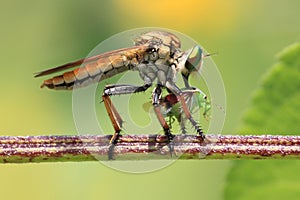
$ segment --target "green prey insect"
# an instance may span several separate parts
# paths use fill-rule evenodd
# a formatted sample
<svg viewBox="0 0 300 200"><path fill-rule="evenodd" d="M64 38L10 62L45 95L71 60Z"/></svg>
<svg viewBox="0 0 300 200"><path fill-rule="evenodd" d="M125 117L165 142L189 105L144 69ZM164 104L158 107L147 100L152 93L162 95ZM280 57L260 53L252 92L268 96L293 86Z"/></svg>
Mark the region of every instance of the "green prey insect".
<svg viewBox="0 0 300 200"><path fill-rule="evenodd" d="M179 124L182 135L187 133L186 128L186 123L187 119L184 115L184 113L181 106L180 107L180 102L176 95L170 93L160 98L159 103L162 108L162 113L170 128L172 129L172 125L176 120ZM211 103L207 96L204 92L197 88L184 88L182 89L181 89L187 105L192 114L193 113L197 112L198 110L202 110L202 114L204 118L208 121L210 117L208 113L210 111L211 107ZM151 102L146 102L143 106L146 111L151 107Z"/></svg>

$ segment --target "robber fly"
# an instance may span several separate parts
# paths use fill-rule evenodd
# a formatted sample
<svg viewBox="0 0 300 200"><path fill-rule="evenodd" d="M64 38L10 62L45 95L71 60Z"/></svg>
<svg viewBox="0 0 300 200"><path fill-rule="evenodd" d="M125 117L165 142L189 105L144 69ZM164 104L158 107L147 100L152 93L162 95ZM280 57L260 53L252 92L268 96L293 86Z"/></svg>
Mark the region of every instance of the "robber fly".
<svg viewBox="0 0 300 200"><path fill-rule="evenodd" d="M154 84L155 87L152 93L152 103L157 117L169 142L170 153L172 150L172 141L174 136L171 132L170 128L164 117L159 103L163 89L167 89L180 102L184 116L188 119L195 129L202 141L205 137L199 123L194 120L186 103L183 91L177 86L175 82L177 74L181 73L186 88L192 88L189 84L188 79L191 73L199 70L203 62L203 58L210 55L205 55L200 47L196 46L186 51L182 51L180 39L175 35L171 33L163 31L150 31L140 35L134 39L134 46L116 50L97 55L84 59L69 63L37 73L35 77L42 76L77 67L60 75L51 78L44 81L41 87L46 87L50 89L63 90L71 90L74 88L82 87L99 82L118 74L128 70L133 70L138 72L140 77L145 83L140 86L124 84L120 85L115 84L105 86L102 98L109 117L112 123L115 132L111 138L108 154L109 159L113 159L114 146L116 145L120 136L123 120L111 100L110 96L136 93L145 91Z"/></svg>

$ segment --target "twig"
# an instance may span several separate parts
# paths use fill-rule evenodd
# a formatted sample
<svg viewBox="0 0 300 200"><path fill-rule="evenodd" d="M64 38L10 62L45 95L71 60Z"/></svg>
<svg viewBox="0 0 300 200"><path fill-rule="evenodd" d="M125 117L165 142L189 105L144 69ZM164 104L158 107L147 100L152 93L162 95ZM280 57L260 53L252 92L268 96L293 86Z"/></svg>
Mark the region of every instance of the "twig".
<svg viewBox="0 0 300 200"><path fill-rule="evenodd" d="M247 136L231 135L206 135L206 140L202 143L199 137L192 135L181 136L176 136L173 143L176 156L171 157L166 139L163 135L125 135L120 138L119 142L115 147L115 156L117 160L178 159L274 159L300 159L300 136L273 136L269 135L255 136L251 135ZM110 135L79 135L77 136L20 136L16 137L10 136L6 136L0 137L0 163L6 163L50 162L65 161L82 161L107 160L107 154L109 143Z"/></svg>

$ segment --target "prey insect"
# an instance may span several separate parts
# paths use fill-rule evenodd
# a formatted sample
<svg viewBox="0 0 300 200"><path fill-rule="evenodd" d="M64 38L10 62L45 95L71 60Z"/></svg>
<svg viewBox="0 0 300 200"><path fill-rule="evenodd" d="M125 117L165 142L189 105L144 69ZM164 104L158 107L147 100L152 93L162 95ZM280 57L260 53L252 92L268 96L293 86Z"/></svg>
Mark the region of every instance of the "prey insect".
<svg viewBox="0 0 300 200"><path fill-rule="evenodd" d="M182 109L180 105L179 99L174 94L170 93L161 97L158 104L162 107L162 111L163 115L169 126L172 130L172 125L173 125L176 120L180 126L180 130L182 134L186 134L186 120L187 120L184 116L183 110ZM210 117L208 113L211 108L211 104L208 98L204 92L197 88L183 88L181 89L187 105L191 113L197 112L201 109L203 113L202 114L204 118L208 121ZM143 106L144 110L147 111L149 110L151 106L151 102L146 102Z"/></svg>
<svg viewBox="0 0 300 200"><path fill-rule="evenodd" d="M70 90L102 81L122 72L129 70L137 71L144 84L140 86L127 84L117 85L117 84L105 86L102 97L106 109L113 126L115 132L111 138L108 153L108 159L114 159L114 148L118 141L122 128L123 120L116 108L112 102L110 97L116 95L122 95L136 93L145 91L153 85L155 85L152 95L152 104L158 120L162 127L169 142L170 153L173 151L172 142L174 135L171 133L170 126L166 120L160 106L161 97L163 89L167 89L170 93L169 97L174 98L180 103L182 111L180 114L184 114L186 119L190 121L202 141L205 137L199 123L195 121L191 114L190 110L185 97L189 92L181 90L176 84L176 78L178 74L182 75L186 89L191 91L194 90L190 85L188 80L191 73L198 71L202 64L204 56L210 56L204 54L202 49L197 45L186 51L181 49L181 40L174 34L163 31L150 31L140 35L134 39L134 46L116 50L97 55L84 59L69 63L37 73L34 77L38 77L55 73L60 71L69 70L60 75L51 78L44 81L41 87L58 90Z"/></svg>

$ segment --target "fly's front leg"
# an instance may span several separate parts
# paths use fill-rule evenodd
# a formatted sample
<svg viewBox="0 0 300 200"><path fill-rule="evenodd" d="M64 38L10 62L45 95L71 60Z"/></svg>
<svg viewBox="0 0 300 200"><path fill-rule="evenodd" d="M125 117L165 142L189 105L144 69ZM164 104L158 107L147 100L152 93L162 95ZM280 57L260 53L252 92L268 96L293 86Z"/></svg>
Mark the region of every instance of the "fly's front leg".
<svg viewBox="0 0 300 200"><path fill-rule="evenodd" d="M203 131L200 126L193 118L191 115L191 114L187 106L184 98L182 94L179 93L179 96L183 111L184 111L185 115L189 120L196 130L199 136L201 136L202 139L206 138L205 137L203 133Z"/></svg>
<svg viewBox="0 0 300 200"><path fill-rule="evenodd" d="M168 140L168 148L169 146L171 157L174 150L174 146L173 141L174 135L171 134L170 128L165 119L161 111L161 109L159 105L159 101L161 96L162 91L161 87L163 86L159 85L156 85L158 86L154 89L152 97L152 102L154 109L154 110L159 121L164 130L164 132Z"/></svg>
<svg viewBox="0 0 300 200"><path fill-rule="evenodd" d="M192 97L194 93L196 90L193 88L189 86L187 87L191 89L189 90L184 90L188 88L183 88L184 92L183 90L182 92L185 97L185 103L187 106L189 112L192 106L191 103L192 105ZM184 136L186 133L186 126L185 128L186 121L186 117L182 116L184 114L180 114L180 118L179 119L181 120L179 121L180 123L181 132Z"/></svg>
<svg viewBox="0 0 300 200"><path fill-rule="evenodd" d="M152 84L146 84L142 86L126 85L109 85L105 87L102 97L104 104L115 131L115 132L110 141L110 143L108 153L108 159L111 160L113 159L113 154L114 148L117 143L120 136L121 129L122 127L123 121L115 106L113 104L111 100L110 96L114 95L118 95L129 94L140 92L147 90L151 85Z"/></svg>
<svg viewBox="0 0 300 200"><path fill-rule="evenodd" d="M191 123L196 130L198 135L201 136L202 140L204 140L205 136L204 137L203 131L200 126L193 118L191 115L190 110L189 110L184 97L183 93L173 82L167 81L166 86L169 90L179 98L179 100L181 103L183 111L186 117Z"/></svg>
<svg viewBox="0 0 300 200"><path fill-rule="evenodd" d="M181 133L184 135L186 135L186 129L185 124L186 120L180 115L180 119L178 120L180 124Z"/></svg>

